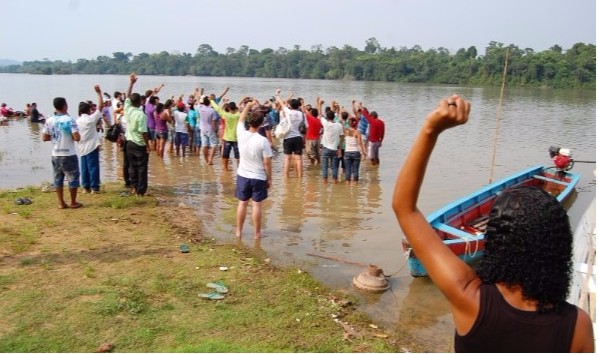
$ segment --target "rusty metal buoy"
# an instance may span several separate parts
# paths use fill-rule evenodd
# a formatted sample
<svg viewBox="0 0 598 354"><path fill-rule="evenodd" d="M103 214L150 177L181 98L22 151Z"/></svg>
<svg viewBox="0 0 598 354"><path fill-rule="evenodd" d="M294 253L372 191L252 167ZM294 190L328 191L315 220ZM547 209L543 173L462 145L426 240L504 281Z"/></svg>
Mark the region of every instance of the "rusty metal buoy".
<svg viewBox="0 0 598 354"><path fill-rule="evenodd" d="M383 292L390 288L390 285L387 279L384 275L382 269L376 266L370 264L367 269L359 274L353 278L353 285L358 288L364 290L371 292Z"/></svg>

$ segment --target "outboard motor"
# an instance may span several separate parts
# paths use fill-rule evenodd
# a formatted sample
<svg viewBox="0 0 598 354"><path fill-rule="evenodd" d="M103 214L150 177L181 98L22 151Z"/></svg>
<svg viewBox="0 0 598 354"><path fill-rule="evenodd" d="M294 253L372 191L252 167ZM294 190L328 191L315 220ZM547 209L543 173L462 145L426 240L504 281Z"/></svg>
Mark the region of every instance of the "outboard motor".
<svg viewBox="0 0 598 354"><path fill-rule="evenodd" d="M566 149L556 146L550 146L549 150L549 154L555 166L558 171L568 171L573 168L574 162L570 149Z"/></svg>

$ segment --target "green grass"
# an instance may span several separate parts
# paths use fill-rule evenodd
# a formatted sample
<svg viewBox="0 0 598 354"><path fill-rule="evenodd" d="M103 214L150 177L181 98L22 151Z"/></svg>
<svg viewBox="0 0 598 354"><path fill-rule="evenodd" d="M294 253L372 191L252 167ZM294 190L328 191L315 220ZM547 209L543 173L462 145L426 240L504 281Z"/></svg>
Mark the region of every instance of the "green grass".
<svg viewBox="0 0 598 354"><path fill-rule="evenodd" d="M355 310L354 299L331 292L306 273L293 268L275 268L254 252L238 244L217 244L203 232L194 215L186 216L176 209L176 202L158 202L153 198L119 197L119 187L107 186L107 194L82 196L85 207L77 210L57 210L54 194L31 189L18 191L34 199L29 217L11 214L23 207L14 205L15 193L0 193L0 208L10 211L0 215L0 250L8 254L0 268L0 352L92 352L102 343L109 342L115 345L114 352L394 352L411 344L402 342L389 333L389 339L374 338L367 317ZM212 290L205 283L223 280L230 290L222 301L203 300L198 294ZM345 341L343 328L333 320L333 316L349 322L364 336ZM181 242L189 243L190 253L184 255L177 250ZM224 273L218 269L224 263L230 269ZM200 239L192 242L190 238L200 235Z"/></svg>

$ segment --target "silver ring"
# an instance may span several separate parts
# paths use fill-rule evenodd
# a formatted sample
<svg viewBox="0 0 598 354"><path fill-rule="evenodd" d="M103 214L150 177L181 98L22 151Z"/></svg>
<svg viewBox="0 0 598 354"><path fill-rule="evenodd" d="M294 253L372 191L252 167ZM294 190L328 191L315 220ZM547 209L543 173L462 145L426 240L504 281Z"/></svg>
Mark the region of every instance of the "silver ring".
<svg viewBox="0 0 598 354"><path fill-rule="evenodd" d="M457 104L454 102L448 102L448 106L455 106L456 108Z"/></svg>

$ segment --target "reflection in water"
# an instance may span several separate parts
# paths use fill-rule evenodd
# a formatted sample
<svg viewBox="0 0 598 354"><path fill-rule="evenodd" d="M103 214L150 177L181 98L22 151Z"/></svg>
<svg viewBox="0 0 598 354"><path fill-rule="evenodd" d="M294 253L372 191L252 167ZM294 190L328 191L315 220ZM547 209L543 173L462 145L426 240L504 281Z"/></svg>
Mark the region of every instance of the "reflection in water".
<svg viewBox="0 0 598 354"><path fill-rule="evenodd" d="M302 180L297 178L290 177L282 179L282 184L277 187L279 201L280 200L277 223L278 225L277 229L290 233L290 242L297 242L301 237L302 225L304 217L304 211L302 185Z"/></svg>
<svg viewBox="0 0 598 354"><path fill-rule="evenodd" d="M360 181L357 186L323 184L319 167L305 166L303 179L282 178L282 153L275 153L273 160L273 185L263 206L264 239L256 244L248 232L242 241L246 246L268 255L276 264L299 266L308 270L319 280L332 287L359 296L361 307L380 324L400 329L430 343L438 351L448 351L446 343L452 343L453 327L446 301L429 280L411 278L404 264L405 260L400 243L402 235L390 206L396 176L424 117L440 98L458 92L472 99L472 112L468 125L444 134L431 160L422 190L420 208L425 214L488 183L499 92L497 88L470 88L366 82L225 78L200 78L208 90L230 86L233 93L254 92L257 97L270 97L277 88L300 93L308 103L317 96L333 98L345 104L355 97L375 108L386 123L386 138L381 149L381 166L372 168L366 160L361 164ZM595 161L596 148L595 94L553 90L511 90L503 105L494 179L501 178L531 165L551 163L546 150L554 144L573 149L575 159ZM195 155L179 158L168 155L161 159L152 154L149 163L149 186L170 186L182 203L192 206L210 236L218 240L233 241L237 201L234 195L236 179L235 172L223 172L219 161L213 166L206 165ZM20 119L0 128L0 188L34 185L51 180L51 144L40 142L40 126ZM71 102L87 100L80 95L98 82L108 89L126 87L126 76L67 75L51 76L0 74L4 81L15 85L0 85L0 95L17 107L35 98L42 112L50 112L53 97L59 93ZM364 269L357 265L308 256L311 252L353 262L378 264L388 274L399 273L391 278L392 291L381 294L364 294L352 288L351 279ZM582 175L575 197L568 206L572 225L576 225L586 207L595 195L594 164L576 164L574 170ZM106 141L102 144L101 159L102 181L122 181L122 153L115 144ZM185 92L196 85L197 78L144 77L143 81L151 88L165 81L164 96Z"/></svg>
<svg viewBox="0 0 598 354"><path fill-rule="evenodd" d="M436 349L429 349L440 352L447 352L452 346L452 337L448 338L443 336L437 336L438 333L446 333L448 328L453 328L452 318L449 305L442 294L429 278L415 278L409 285L406 297L403 300L399 308L399 328L408 328L419 338L426 338L426 345ZM420 311L424 307L426 311Z"/></svg>

